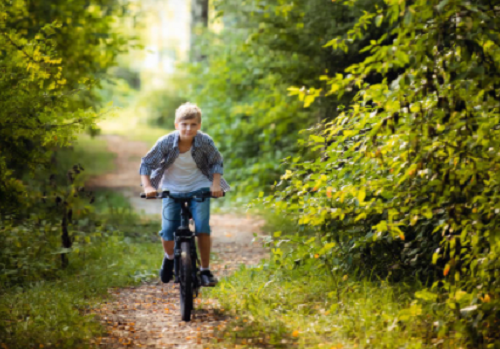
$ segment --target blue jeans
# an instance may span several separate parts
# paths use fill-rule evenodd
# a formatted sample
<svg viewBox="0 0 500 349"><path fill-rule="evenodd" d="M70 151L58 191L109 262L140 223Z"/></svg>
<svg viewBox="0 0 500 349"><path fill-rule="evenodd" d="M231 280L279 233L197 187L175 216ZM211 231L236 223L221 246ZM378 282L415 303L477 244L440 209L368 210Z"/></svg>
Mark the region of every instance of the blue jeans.
<svg viewBox="0 0 500 349"><path fill-rule="evenodd" d="M181 219L180 215L181 211L181 207L180 203L176 203L172 197L162 199L162 228L159 234L165 241L174 241L174 233L181 224ZM203 233L210 234L211 231L209 223L210 215L210 199L205 199L203 202L199 202L193 199L189 203L189 208L192 214L195 225L195 234ZM189 198L200 193L210 191L210 188L203 188L192 192L175 194L170 194L176 198Z"/></svg>

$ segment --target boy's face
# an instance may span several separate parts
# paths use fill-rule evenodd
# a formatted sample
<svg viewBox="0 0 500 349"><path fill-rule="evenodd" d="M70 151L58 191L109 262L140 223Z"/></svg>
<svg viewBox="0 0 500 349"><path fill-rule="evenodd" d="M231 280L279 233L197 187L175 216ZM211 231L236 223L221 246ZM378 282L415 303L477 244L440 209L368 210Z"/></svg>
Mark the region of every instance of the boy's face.
<svg viewBox="0 0 500 349"><path fill-rule="evenodd" d="M196 119L189 119L187 120L181 120L177 122L175 122L175 127L180 133L181 138L184 139L190 139L194 138L201 127L201 123Z"/></svg>

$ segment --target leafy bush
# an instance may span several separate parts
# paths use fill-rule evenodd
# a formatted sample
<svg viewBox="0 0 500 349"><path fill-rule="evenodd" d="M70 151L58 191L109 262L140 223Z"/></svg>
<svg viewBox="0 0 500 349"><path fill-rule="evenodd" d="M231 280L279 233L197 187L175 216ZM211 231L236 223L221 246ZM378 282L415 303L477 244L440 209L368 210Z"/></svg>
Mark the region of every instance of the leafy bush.
<svg viewBox="0 0 500 349"><path fill-rule="evenodd" d="M444 326L449 330L459 330L473 347L490 347L498 342L499 270L500 243L498 237L499 177L499 78L497 71L500 60L500 22L494 8L487 2L466 3L459 1L416 1L409 3L389 0L386 8L363 14L354 28L342 37L333 38L329 44L335 48L345 47L346 43L364 35L367 24L394 25L395 29L361 49L371 54L362 63L350 65L343 74L323 78L327 85L321 95L341 95L354 88L357 92L351 103L334 121L322 123L309 137L308 146L316 150L324 160L306 161L298 157L288 159L289 168L279 184L275 196L265 199L269 207L297 218L298 224L310 226L319 237L305 243L311 247L318 241L315 254L334 263L333 268L371 272L373 268L380 277L391 275L418 277L432 287L420 298L425 302L445 304L453 315ZM305 99L309 95L298 87L291 91ZM371 83L370 77L379 75L385 78L379 83ZM390 71L399 73L391 77Z"/></svg>
<svg viewBox="0 0 500 349"><path fill-rule="evenodd" d="M29 175L39 168L48 164L54 147L67 145L75 133L93 126L97 116L96 112L88 107L96 105L98 99L92 87L98 86L100 78L105 75L107 68L113 65L118 54L124 51L126 37L118 34L112 22L127 4L118 0L35 1L14 1L0 0L0 40L3 77L0 81L0 210L11 214L24 204L25 199L21 200L22 195L27 189L20 180L25 175Z"/></svg>

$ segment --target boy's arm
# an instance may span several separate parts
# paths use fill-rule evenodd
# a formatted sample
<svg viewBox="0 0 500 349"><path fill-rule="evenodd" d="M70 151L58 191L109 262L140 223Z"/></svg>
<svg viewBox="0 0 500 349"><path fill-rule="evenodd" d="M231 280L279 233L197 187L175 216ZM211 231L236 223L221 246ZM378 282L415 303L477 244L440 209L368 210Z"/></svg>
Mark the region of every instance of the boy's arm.
<svg viewBox="0 0 500 349"><path fill-rule="evenodd" d="M152 185L150 180L150 176L153 170L159 167L161 162L165 156L165 147L166 141L165 137L161 137L150 150L141 160L141 164L140 166L139 173L141 176L141 182L145 192L148 197L155 195L156 189Z"/></svg>
<svg viewBox="0 0 500 349"><path fill-rule="evenodd" d="M144 189L144 191L147 197L154 197L156 194L157 193L156 189L152 186L149 175L141 175L141 182Z"/></svg>
<svg viewBox="0 0 500 349"><path fill-rule="evenodd" d="M222 174L216 173L215 174L214 172L212 185L210 191L211 189L212 196L216 197L220 197L223 196L223 191L220 185L221 175Z"/></svg>
<svg viewBox="0 0 500 349"><path fill-rule="evenodd" d="M166 149L166 136L160 138L144 157L141 160L140 170L139 171L140 175L145 175L150 176L153 170L159 167L160 163L165 156Z"/></svg>
<svg viewBox="0 0 500 349"><path fill-rule="evenodd" d="M221 178L223 174L223 158L212 139L209 139L208 158L210 167L209 171L213 178L211 190L213 197L221 197L223 194L220 183L221 182Z"/></svg>

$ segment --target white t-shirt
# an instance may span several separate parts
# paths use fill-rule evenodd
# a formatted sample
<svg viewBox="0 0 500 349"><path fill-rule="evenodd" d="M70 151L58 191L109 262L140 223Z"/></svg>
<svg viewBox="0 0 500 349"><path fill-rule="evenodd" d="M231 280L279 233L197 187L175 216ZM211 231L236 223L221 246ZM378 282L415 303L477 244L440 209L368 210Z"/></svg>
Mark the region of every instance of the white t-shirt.
<svg viewBox="0 0 500 349"><path fill-rule="evenodd" d="M210 188L212 184L210 180L204 175L197 166L192 156L191 149L186 152L180 153L171 166L165 170L161 180L160 187L164 190L168 190L173 193L183 193L195 191L204 188Z"/></svg>

